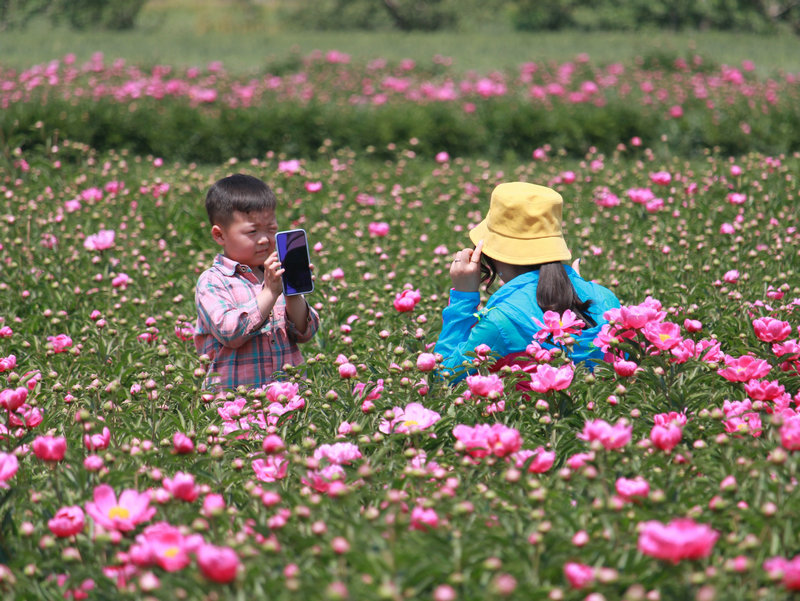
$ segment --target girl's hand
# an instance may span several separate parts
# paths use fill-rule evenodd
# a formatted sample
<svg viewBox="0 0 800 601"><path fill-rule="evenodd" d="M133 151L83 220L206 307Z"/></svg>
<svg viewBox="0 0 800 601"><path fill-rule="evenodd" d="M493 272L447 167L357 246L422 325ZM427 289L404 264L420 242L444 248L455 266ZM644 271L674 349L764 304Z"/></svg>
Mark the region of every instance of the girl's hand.
<svg viewBox="0 0 800 601"><path fill-rule="evenodd" d="M278 261L277 251L273 251L266 259L264 265L264 280L263 287L272 291L275 297L276 297L282 293L282 280L281 276L284 271L279 260Z"/></svg>
<svg viewBox="0 0 800 601"><path fill-rule="evenodd" d="M450 268L450 275L453 289L464 292L474 292L478 291L480 284L480 258L484 241L480 240L474 249L465 248L456 253Z"/></svg>

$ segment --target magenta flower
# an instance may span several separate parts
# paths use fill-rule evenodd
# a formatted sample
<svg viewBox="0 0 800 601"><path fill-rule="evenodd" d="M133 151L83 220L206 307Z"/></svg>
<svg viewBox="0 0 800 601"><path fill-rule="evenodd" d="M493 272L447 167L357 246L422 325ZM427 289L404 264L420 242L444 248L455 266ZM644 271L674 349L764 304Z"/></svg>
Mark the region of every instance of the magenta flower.
<svg viewBox="0 0 800 601"><path fill-rule="evenodd" d="M726 272L723 276L723 280L727 283L736 283L740 276L739 270L734 269Z"/></svg>
<svg viewBox="0 0 800 601"><path fill-rule="evenodd" d="M561 341L569 335L577 334L584 328L585 323L577 317L575 313L568 309L562 314L552 311L546 311L543 315L543 322L534 317L533 321L541 329L533 335L537 340L545 340L551 337L557 341Z"/></svg>
<svg viewBox="0 0 800 601"><path fill-rule="evenodd" d="M17 364L15 355L11 354L6 357L0 357L0 373L11 370L15 368Z"/></svg>
<svg viewBox="0 0 800 601"><path fill-rule="evenodd" d="M672 182L672 177L670 173L665 171L658 171L660 172L650 173L650 179L654 184L663 186L667 186Z"/></svg>
<svg viewBox="0 0 800 601"><path fill-rule="evenodd" d="M347 442L340 442L332 444L324 444L315 449L313 457L318 460L324 458L333 464L342 465L348 464L357 459L361 458L362 454L357 445Z"/></svg>
<svg viewBox="0 0 800 601"><path fill-rule="evenodd" d="M296 159L291 159L289 160L285 160L279 161L278 167L278 171L285 174L292 175L300 171L301 167L300 161Z"/></svg>
<svg viewBox="0 0 800 601"><path fill-rule="evenodd" d="M631 201L637 204L645 204L655 198L655 195L650 188L633 188L626 191L628 196Z"/></svg>
<svg viewBox="0 0 800 601"><path fill-rule="evenodd" d="M533 457L528 469L529 473L543 473L549 471L552 467L554 463L556 455L555 451L547 451L541 446L534 450L524 449L514 453L511 456L514 461L517 468L522 468L528 459Z"/></svg>
<svg viewBox="0 0 800 601"><path fill-rule="evenodd" d="M194 450L194 443L190 437L181 432L176 432L173 436L173 451L177 454L191 454Z"/></svg>
<svg viewBox="0 0 800 601"><path fill-rule="evenodd" d="M567 364L557 368L547 364L537 365L535 371L531 372L531 389L536 392L541 394L555 390L563 390L569 387L572 382L574 376L574 372L571 364Z"/></svg>
<svg viewBox="0 0 800 601"><path fill-rule="evenodd" d="M204 577L213 582L224 584L233 581L236 577L241 564L237 554L234 550L228 547L224 547L207 544L203 544L197 551L196 555L199 568Z"/></svg>
<svg viewBox="0 0 800 601"><path fill-rule="evenodd" d="M66 437L39 436L33 440L33 451L37 458L47 461L54 462L63 460L66 452Z"/></svg>
<svg viewBox="0 0 800 601"><path fill-rule="evenodd" d="M740 382L746 382L750 380L762 378L768 374L771 368L770 364L765 360L756 358L750 355L744 355L737 358L727 355L723 358L727 367L718 370L717 373L729 381Z"/></svg>
<svg viewBox="0 0 800 601"><path fill-rule="evenodd" d="M419 403L413 402L404 408L400 407L394 407L394 417L390 420L386 419L382 420L379 426L379 430L385 434L396 433L408 434L427 429L441 419L440 414L432 410L426 408Z"/></svg>
<svg viewBox="0 0 800 601"><path fill-rule="evenodd" d="M431 353L422 353L418 356L416 364L418 370L425 372L429 372L436 368L436 356Z"/></svg>
<svg viewBox="0 0 800 601"><path fill-rule="evenodd" d="M754 319L752 323L755 333L758 339L765 342L780 342L786 339L792 332L792 326L787 322L768 317Z"/></svg>
<svg viewBox="0 0 800 601"><path fill-rule="evenodd" d="M627 445L631 441L632 427L623 420L612 425L600 419L586 421L582 433L578 434L577 438L589 442L598 441L607 450L611 450L621 448Z"/></svg>
<svg viewBox="0 0 800 601"><path fill-rule="evenodd" d="M796 591L800 591L800 555L799 555L790 560L780 557L775 557L765 560L763 564L763 569L772 575L781 580L783 585L789 590Z"/></svg>
<svg viewBox="0 0 800 601"><path fill-rule="evenodd" d="M15 389L11 389L11 388L0 391L0 406L6 408L10 414L14 412L25 403L29 393L28 389L20 386Z"/></svg>
<svg viewBox="0 0 800 601"><path fill-rule="evenodd" d="M704 524L699 524L687 518L673 520L666 525L657 521L649 521L640 524L637 548L646 555L676 563L685 559L696 559L708 557L711 553L714 545L719 536L719 532Z"/></svg>
<svg viewBox="0 0 800 601"><path fill-rule="evenodd" d="M439 524L439 518L435 510L431 508L424 508L418 505L412 509L410 517L410 529L424 531L437 528Z"/></svg>
<svg viewBox="0 0 800 601"><path fill-rule="evenodd" d="M84 249L99 251L110 249L114 244L115 236L115 230L100 230L97 234L89 235L84 241Z"/></svg>
<svg viewBox="0 0 800 601"><path fill-rule="evenodd" d="M3 452L0 452L0 488L8 488L6 482L12 478L17 473L19 465L18 459L15 455Z"/></svg>
<svg viewBox="0 0 800 601"><path fill-rule="evenodd" d="M341 378L345 379L354 378L357 374L357 370L356 366L348 362L342 364L338 367L338 371Z"/></svg>
<svg viewBox="0 0 800 601"><path fill-rule="evenodd" d="M264 459L257 459L252 462L252 466L257 478L262 481L267 482L273 482L282 479L286 476L288 468L288 462L284 456L275 454L269 456Z"/></svg>
<svg viewBox="0 0 800 601"><path fill-rule="evenodd" d="M143 567L156 564L166 571L171 572L179 571L189 565L191 560L189 553L194 550L202 544L202 538L198 535L185 537L178 528L166 522L159 522L145 528L136 538L136 542L129 552L132 563Z"/></svg>
<svg viewBox="0 0 800 601"><path fill-rule="evenodd" d="M629 501L637 497L645 498L649 495L650 487L648 482L640 476L635 477L637 478L631 479L621 477L616 480L615 487L617 493L622 499Z"/></svg>
<svg viewBox="0 0 800 601"><path fill-rule="evenodd" d="M454 437L464 446L466 452L472 457L479 458L492 454L499 457L503 457L519 450L522 442L519 432L515 429L497 423L492 425L478 424L474 428L461 424L457 425L453 430Z"/></svg>
<svg viewBox="0 0 800 601"><path fill-rule="evenodd" d="M317 181L315 182L305 182L305 188L307 192L314 193L319 192L322 188L322 182Z"/></svg>
<svg viewBox="0 0 800 601"><path fill-rule="evenodd" d="M595 567L574 562L569 562L564 565L564 573L571 587L577 589L585 588L594 582L595 578Z"/></svg>
<svg viewBox="0 0 800 601"><path fill-rule="evenodd" d="M101 433L89 434L84 434L84 444L87 450L94 452L93 451L106 449L109 445L110 441L110 431L106 426Z"/></svg>
<svg viewBox="0 0 800 601"><path fill-rule="evenodd" d="M653 444L658 448L664 451L669 452L679 443L682 438L682 428L674 422L670 422L665 425L655 425L651 430L650 438Z"/></svg>
<svg viewBox="0 0 800 601"><path fill-rule="evenodd" d="M65 334L60 334L56 336L48 336L47 340L52 346L54 353L60 353L65 351L73 345L71 337Z"/></svg>
<svg viewBox="0 0 800 601"><path fill-rule="evenodd" d="M781 445L786 449L792 451L800 450L800 416L796 416L785 420L780 429Z"/></svg>
<svg viewBox="0 0 800 601"><path fill-rule="evenodd" d="M412 311L421 299L421 295L418 290L405 289L396 295L393 304L395 309L400 312L407 312Z"/></svg>
<svg viewBox="0 0 800 601"><path fill-rule="evenodd" d="M173 478L165 477L162 482L163 487L172 494L174 498L183 500L189 502L194 502L199 495L199 490L195 483L193 474L178 471Z"/></svg>
<svg viewBox="0 0 800 601"><path fill-rule="evenodd" d="M115 530L125 532L132 530L139 524L150 520L157 510L149 506L150 498L148 493L140 493L133 489L124 490L118 499L112 488L104 483L96 487L93 494L94 502L86 502L86 511L99 525L108 530Z"/></svg>
<svg viewBox="0 0 800 601"><path fill-rule="evenodd" d="M491 374L486 376L480 375L471 375L466 378L466 382L472 395L486 398L495 399L503 394L503 380L496 374Z"/></svg>
<svg viewBox="0 0 800 601"><path fill-rule="evenodd" d="M385 222L371 222L368 226L368 230L370 235L374 237L383 237L389 234L390 228L389 224Z"/></svg>
<svg viewBox="0 0 800 601"><path fill-rule="evenodd" d="M63 538L73 536L79 533L83 530L85 523L84 513L80 506L67 506L59 509L54 516L48 522L48 527L55 536Z"/></svg>
<svg viewBox="0 0 800 601"><path fill-rule="evenodd" d="M662 322L658 323L650 322L644 326L643 331L645 338L653 344L657 348L661 350L669 350L681 343L682 339L679 325L671 322Z"/></svg>
<svg viewBox="0 0 800 601"><path fill-rule="evenodd" d="M785 387L776 380L750 380L744 384L746 394L753 400L772 401L785 393Z"/></svg>

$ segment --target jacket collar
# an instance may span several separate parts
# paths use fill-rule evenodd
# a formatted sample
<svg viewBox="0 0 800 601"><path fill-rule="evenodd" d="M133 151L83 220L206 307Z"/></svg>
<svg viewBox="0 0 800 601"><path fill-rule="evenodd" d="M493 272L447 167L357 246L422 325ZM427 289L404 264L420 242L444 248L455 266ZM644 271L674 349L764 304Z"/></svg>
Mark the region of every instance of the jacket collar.
<svg viewBox="0 0 800 601"><path fill-rule="evenodd" d="M233 276L237 273L250 271L250 268L238 262L232 260L220 253L215 256L214 267L224 275L229 277Z"/></svg>

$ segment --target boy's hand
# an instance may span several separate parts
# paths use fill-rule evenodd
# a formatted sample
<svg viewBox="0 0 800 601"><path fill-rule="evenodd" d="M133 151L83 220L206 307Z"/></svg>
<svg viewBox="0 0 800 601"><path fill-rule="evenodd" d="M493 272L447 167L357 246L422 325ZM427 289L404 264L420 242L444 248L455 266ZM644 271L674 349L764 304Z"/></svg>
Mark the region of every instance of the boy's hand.
<svg viewBox="0 0 800 601"><path fill-rule="evenodd" d="M474 250L467 248L457 252L450 268L450 275L452 283L454 289L464 292L474 292L478 291L480 284L480 260L483 244L483 240L479 241Z"/></svg>
<svg viewBox="0 0 800 601"><path fill-rule="evenodd" d="M264 280L263 287L266 289L270 289L276 297L282 293L282 280L281 276L284 271L278 258L276 250L269 255L264 264Z"/></svg>

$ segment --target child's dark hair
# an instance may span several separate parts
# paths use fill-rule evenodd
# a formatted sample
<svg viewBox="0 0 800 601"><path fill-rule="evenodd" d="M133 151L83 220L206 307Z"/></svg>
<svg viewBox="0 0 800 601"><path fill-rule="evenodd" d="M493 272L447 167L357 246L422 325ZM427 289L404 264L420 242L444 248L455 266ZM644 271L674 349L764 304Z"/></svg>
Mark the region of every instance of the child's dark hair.
<svg viewBox="0 0 800 601"><path fill-rule="evenodd" d="M585 322L587 328L595 327L597 323L589 314L589 308L592 303L591 299L582 301L577 294L562 263L558 262L551 262L529 267L529 271L538 270L539 276L536 295L538 304L542 311L554 311L561 314L569 308ZM487 289L492 285L497 277L497 267L493 260L483 253L481 259L481 278L486 284Z"/></svg>
<svg viewBox="0 0 800 601"><path fill-rule="evenodd" d="M205 204L209 219L212 225L219 225L226 226L232 221L234 212L248 213L256 211L274 211L277 203L274 193L266 183L255 177L243 174L236 174L221 179L212 185L206 196Z"/></svg>

